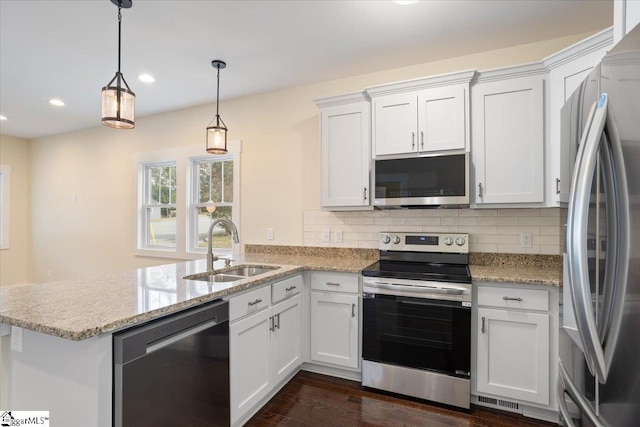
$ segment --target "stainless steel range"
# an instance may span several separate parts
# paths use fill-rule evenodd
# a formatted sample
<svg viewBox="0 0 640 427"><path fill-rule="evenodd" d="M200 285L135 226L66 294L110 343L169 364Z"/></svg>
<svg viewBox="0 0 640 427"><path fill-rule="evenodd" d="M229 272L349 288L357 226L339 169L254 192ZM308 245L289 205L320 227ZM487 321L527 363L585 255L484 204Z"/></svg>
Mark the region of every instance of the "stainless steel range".
<svg viewBox="0 0 640 427"><path fill-rule="evenodd" d="M362 385L464 408L470 408L471 286L471 278L468 266L468 234L450 233L380 233L380 260L363 270L363 344Z"/></svg>

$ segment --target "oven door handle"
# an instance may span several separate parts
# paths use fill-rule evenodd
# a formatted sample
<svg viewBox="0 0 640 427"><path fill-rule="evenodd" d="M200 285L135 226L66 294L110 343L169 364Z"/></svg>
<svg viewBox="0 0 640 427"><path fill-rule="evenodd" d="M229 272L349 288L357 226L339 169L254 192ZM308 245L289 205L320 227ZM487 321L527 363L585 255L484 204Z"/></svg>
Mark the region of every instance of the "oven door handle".
<svg viewBox="0 0 640 427"><path fill-rule="evenodd" d="M399 295L404 292L416 293L420 294L424 293L450 295L464 295L468 290L464 288L453 285L445 285L447 286L438 285L433 282L424 282L424 285L416 286L396 284L375 281L367 281L362 284L367 288L363 291L371 293L383 293L389 295L394 295L394 290ZM381 292L378 290L383 290L386 292Z"/></svg>

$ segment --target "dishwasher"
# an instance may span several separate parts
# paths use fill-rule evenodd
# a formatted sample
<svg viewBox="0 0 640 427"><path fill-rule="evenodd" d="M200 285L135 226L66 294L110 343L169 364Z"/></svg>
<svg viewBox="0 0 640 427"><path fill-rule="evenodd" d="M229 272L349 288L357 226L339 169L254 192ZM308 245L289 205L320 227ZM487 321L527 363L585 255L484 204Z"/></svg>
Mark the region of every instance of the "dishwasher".
<svg viewBox="0 0 640 427"><path fill-rule="evenodd" d="M165 425L196 426L229 426L230 420L229 375L229 325L228 302L220 300L191 309L113 334L113 425L117 427L139 427Z"/></svg>

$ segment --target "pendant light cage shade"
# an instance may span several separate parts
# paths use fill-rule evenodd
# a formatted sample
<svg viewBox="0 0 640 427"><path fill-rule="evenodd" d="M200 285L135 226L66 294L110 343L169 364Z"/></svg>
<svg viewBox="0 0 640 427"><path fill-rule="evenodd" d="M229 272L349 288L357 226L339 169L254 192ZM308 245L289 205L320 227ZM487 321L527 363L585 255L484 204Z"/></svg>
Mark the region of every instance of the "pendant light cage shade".
<svg viewBox="0 0 640 427"><path fill-rule="evenodd" d="M226 126L220 117L216 116L215 120L216 124L212 126L207 126L207 140L206 151L210 154L225 154L228 152L227 147L227 130Z"/></svg>
<svg viewBox="0 0 640 427"><path fill-rule="evenodd" d="M121 73L116 73L116 75L108 85L102 88L102 123L107 126L120 129L131 129L135 127L135 93L129 89ZM116 85L112 84L116 81ZM124 83L124 88L121 84Z"/></svg>
<svg viewBox="0 0 640 427"><path fill-rule="evenodd" d="M221 60L213 60L211 63L212 67L217 68L217 82L216 115L207 128L206 151L210 154L215 154L220 155L228 153L227 144L227 127L220 117L219 112L219 93L220 69L224 69L226 67L226 63Z"/></svg>

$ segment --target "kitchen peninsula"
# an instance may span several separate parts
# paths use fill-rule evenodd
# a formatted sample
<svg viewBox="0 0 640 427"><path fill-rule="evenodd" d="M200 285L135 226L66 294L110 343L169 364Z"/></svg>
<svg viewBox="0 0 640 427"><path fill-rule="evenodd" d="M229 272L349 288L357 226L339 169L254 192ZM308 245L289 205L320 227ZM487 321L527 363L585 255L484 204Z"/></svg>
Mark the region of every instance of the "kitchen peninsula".
<svg viewBox="0 0 640 427"><path fill-rule="evenodd" d="M377 258L377 251L352 249L250 246L245 254L237 258L236 265L271 265L279 268L263 274L233 282L219 283L185 280L184 276L205 271L205 260L163 265L92 278L68 280L49 283L8 286L0 289L0 322L22 328L22 352L11 351L10 394L12 409L36 408L51 411L51 419L69 426L82 425L110 426L112 414L112 332L120 330L218 299L238 295L290 276L311 271L356 275ZM560 286L561 270L558 263L546 268L537 268L512 262L500 266L493 260L479 259L483 264L492 261L493 265L471 265L471 273L484 280L515 283L536 283L553 287ZM218 261L215 266L224 272L223 261ZM308 324L303 331L304 336L309 334ZM310 342L306 336L305 347Z"/></svg>

